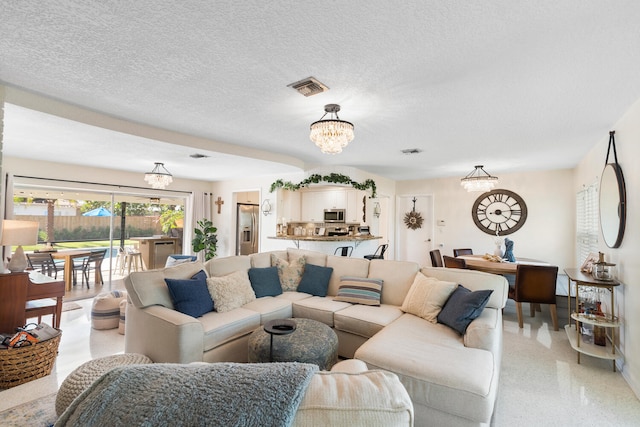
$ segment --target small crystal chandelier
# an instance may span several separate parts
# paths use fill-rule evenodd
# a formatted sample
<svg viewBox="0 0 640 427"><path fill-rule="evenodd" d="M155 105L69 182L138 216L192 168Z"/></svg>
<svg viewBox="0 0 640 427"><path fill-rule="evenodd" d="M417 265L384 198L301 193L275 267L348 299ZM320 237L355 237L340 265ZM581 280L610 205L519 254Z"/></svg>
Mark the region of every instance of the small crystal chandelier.
<svg viewBox="0 0 640 427"><path fill-rule="evenodd" d="M483 169L483 165L476 165L474 170L465 177L461 179L461 184L468 192L479 191L485 192L490 190L497 184L498 180L497 176L492 176Z"/></svg>
<svg viewBox="0 0 640 427"><path fill-rule="evenodd" d="M165 167L163 163L156 162L154 167L152 171L145 173L144 180L155 189L163 189L167 186L173 182L172 175Z"/></svg>
<svg viewBox="0 0 640 427"><path fill-rule="evenodd" d="M340 111L340 106L336 104L328 104L324 106L325 112L321 119L315 122L310 125L310 139L320 148L323 153L330 154L336 154L341 152L354 138L354 125L346 121L340 120L337 113ZM323 120L327 114L331 115L330 119Z"/></svg>

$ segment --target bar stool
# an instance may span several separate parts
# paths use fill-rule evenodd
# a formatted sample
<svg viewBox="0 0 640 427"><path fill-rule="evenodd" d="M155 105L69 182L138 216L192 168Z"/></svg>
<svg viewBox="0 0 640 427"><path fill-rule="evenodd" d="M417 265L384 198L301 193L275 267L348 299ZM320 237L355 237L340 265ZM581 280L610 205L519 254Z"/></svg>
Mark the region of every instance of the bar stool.
<svg viewBox="0 0 640 427"><path fill-rule="evenodd" d="M145 270L144 262L142 257L142 253L130 247L126 247L119 252L118 259L116 264L120 266L120 275L124 275L124 271L127 270L128 275L131 271L133 266L134 271L138 271Z"/></svg>
<svg viewBox="0 0 640 427"><path fill-rule="evenodd" d="M337 248L334 252L334 255L339 255L345 257L350 257L354 249L353 246L342 246Z"/></svg>

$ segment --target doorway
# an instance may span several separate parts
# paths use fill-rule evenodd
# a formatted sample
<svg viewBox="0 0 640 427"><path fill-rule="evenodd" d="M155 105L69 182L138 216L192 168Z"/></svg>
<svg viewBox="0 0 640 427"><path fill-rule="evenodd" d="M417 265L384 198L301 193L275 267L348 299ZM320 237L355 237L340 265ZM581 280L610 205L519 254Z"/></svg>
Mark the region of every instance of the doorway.
<svg viewBox="0 0 640 427"><path fill-rule="evenodd" d="M398 245L397 252L398 255L397 260L417 262L421 266L431 266L429 253L433 248L434 220L433 219L433 195L404 195L397 197L396 211L398 220L396 233ZM419 228L411 228L405 225L405 218L407 214L414 211L415 206L415 211L423 220Z"/></svg>

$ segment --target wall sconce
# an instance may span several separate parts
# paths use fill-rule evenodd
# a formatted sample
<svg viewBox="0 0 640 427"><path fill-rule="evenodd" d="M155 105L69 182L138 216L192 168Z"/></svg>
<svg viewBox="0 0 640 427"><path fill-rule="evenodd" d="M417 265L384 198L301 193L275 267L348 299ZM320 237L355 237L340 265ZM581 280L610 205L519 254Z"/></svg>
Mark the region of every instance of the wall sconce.
<svg viewBox="0 0 640 427"><path fill-rule="evenodd" d="M379 218L381 213L381 210L379 202L375 202L374 209L373 208L373 213L374 217Z"/></svg>
<svg viewBox="0 0 640 427"><path fill-rule="evenodd" d="M263 214L266 216L270 214L271 214L272 207L269 201L269 199L265 199L262 204L261 209Z"/></svg>

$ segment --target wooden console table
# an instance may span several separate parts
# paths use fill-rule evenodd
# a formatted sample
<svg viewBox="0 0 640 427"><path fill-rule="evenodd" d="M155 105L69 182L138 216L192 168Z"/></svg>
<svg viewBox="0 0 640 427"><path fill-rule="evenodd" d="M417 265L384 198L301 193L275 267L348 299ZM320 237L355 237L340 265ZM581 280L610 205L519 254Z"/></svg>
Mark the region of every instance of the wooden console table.
<svg viewBox="0 0 640 427"><path fill-rule="evenodd" d="M35 283L30 279L28 271L19 273L0 274L0 332L5 333L15 332L16 328L24 325L26 320L26 302L30 301L48 298L56 298L56 319L54 327L59 328L62 309L62 302L65 292L65 283L54 279L48 280L48 277L41 282Z"/></svg>

